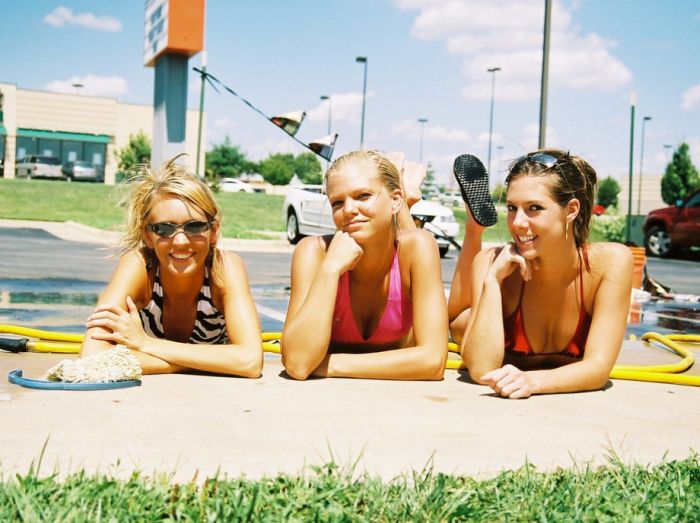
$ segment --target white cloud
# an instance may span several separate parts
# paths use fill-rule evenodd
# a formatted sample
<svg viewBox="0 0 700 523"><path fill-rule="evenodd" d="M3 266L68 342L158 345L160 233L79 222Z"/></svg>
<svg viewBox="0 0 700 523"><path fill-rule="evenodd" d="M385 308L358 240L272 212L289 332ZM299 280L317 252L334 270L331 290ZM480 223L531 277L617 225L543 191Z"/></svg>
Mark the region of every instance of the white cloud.
<svg viewBox="0 0 700 523"><path fill-rule="evenodd" d="M467 2L448 0L395 0L399 8L419 10L411 32L415 38L430 41L444 41L449 52L463 57L463 71L467 81L462 93L468 99L490 99L492 76L486 72L489 68L500 67L496 79L496 99L518 101L536 99L539 95L542 52L542 30L544 15L542 3L517 0L471 0ZM583 34L573 22L573 17L568 5L555 1L552 11L549 75L551 84L577 89L616 89L632 80L632 73L610 52L616 43L592 33Z"/></svg>
<svg viewBox="0 0 700 523"><path fill-rule="evenodd" d="M46 85L46 90L53 92L64 93L76 93L90 95L113 97L117 98L124 95L128 92L128 85L126 80L118 76L106 76L102 77L90 74L83 77L73 76L66 80L56 80L51 82ZM83 87L77 88L73 84L79 84Z"/></svg>
<svg viewBox="0 0 700 523"><path fill-rule="evenodd" d="M432 125L426 123L423 130L423 137L424 141L467 143L471 140L470 134L466 131L462 129L456 129L438 125ZM406 119L392 124L390 130L390 134L410 140L420 140L421 127L418 120Z"/></svg>
<svg viewBox="0 0 700 523"><path fill-rule="evenodd" d="M252 145L245 147L245 153L247 157L255 161L260 161L265 159L274 154L281 153L290 153L296 155L306 151L302 151L298 150L301 146L297 144L290 138L284 138L276 140L268 138L261 143Z"/></svg>
<svg viewBox="0 0 700 523"><path fill-rule="evenodd" d="M122 23L118 19L108 16L97 16L92 13L87 12L83 13L75 13L70 9L64 6L60 6L56 8L44 18L44 22L54 27L73 26L85 27L98 30L110 32L118 32L122 30Z"/></svg>
<svg viewBox="0 0 700 523"><path fill-rule="evenodd" d="M347 93L331 94L331 118L333 127L342 122L356 124L360 123L362 107L362 93L351 92ZM319 123L327 122L328 118L328 101L322 101L315 107L307 112L307 118L310 122ZM373 90L367 93L367 99L372 98L375 94Z"/></svg>
<svg viewBox="0 0 700 523"><path fill-rule="evenodd" d="M539 142L539 123L532 123L523 128L521 132L521 145L526 149L520 154L524 154L527 152L536 150ZM548 125L546 128L546 146L552 148L566 148L565 144L562 144L557 132L554 128Z"/></svg>
<svg viewBox="0 0 700 523"><path fill-rule="evenodd" d="M683 110L690 111L697 108L700 108L700 84L697 84L686 91L683 95L683 99L681 107Z"/></svg>
<svg viewBox="0 0 700 523"><path fill-rule="evenodd" d="M232 129L238 125L231 117L225 116L215 120L213 124L214 127L219 130Z"/></svg>

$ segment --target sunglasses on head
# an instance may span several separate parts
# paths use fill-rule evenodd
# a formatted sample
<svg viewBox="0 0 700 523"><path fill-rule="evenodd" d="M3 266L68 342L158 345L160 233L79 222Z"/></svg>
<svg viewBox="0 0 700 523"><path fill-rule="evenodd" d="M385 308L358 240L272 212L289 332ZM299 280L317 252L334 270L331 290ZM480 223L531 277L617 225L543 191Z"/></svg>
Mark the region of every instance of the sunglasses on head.
<svg viewBox="0 0 700 523"><path fill-rule="evenodd" d="M188 236L200 235L211 229L213 222L207 221L192 220L182 224L177 224L169 222L160 222L147 225L147 229L162 238L169 238L174 236L177 232L182 231Z"/></svg>
<svg viewBox="0 0 700 523"><path fill-rule="evenodd" d="M558 163L558 159L550 154L544 153L530 153L517 158L513 163L513 167L517 166L523 162L528 161L534 162L544 166L547 168L550 168L554 166Z"/></svg>

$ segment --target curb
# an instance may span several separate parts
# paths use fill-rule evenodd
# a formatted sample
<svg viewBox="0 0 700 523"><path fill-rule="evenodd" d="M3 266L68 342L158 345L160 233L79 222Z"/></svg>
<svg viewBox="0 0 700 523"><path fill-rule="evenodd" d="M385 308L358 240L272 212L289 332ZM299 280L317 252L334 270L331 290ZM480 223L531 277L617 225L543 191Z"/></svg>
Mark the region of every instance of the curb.
<svg viewBox="0 0 700 523"><path fill-rule="evenodd" d="M0 219L0 228L22 228L41 229L65 241L97 244L107 246L116 246L122 234L116 231L107 231L71 221L59 222L25 220L16 220ZM238 239L234 238L220 238L219 245L225 250L244 252L293 252L294 246L283 240Z"/></svg>

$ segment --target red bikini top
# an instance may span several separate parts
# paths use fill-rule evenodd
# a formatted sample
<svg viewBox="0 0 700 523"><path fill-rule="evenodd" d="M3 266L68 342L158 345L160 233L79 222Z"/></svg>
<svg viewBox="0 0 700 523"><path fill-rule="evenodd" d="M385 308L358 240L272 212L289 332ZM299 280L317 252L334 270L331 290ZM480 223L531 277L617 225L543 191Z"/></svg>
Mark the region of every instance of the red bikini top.
<svg viewBox="0 0 700 523"><path fill-rule="evenodd" d="M525 283L523 282L521 289L518 307L510 317L504 320L505 350L508 353L524 356L542 355L542 353L535 353L526 333L522 308L522 302L524 293ZM585 345L590 328L592 317L585 309L583 287L583 264L581 264L579 277L580 287L581 305L577 327L571 339L560 352L546 354L553 354L564 355L577 358L582 358L585 350ZM589 270L588 259L584 248L584 257L587 270Z"/></svg>

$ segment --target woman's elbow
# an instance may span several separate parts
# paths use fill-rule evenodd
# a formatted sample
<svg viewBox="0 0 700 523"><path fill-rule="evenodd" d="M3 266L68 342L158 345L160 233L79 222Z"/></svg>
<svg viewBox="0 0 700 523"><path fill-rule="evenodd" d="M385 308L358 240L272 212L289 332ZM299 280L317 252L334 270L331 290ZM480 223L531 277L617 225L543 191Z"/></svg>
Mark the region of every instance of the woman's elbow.
<svg viewBox="0 0 700 523"><path fill-rule="evenodd" d="M442 350L433 351L429 356L426 357L423 367L421 379L432 381L439 381L443 379L446 365L447 356L447 352Z"/></svg>
<svg viewBox="0 0 700 523"><path fill-rule="evenodd" d="M261 343L257 343L246 348L246 356L239 366L235 374L242 377L251 378L261 378L263 365L263 352Z"/></svg>
<svg viewBox="0 0 700 523"><path fill-rule="evenodd" d="M286 374L294 380L303 381L307 380L311 375L314 370L307 365L300 362L290 362L288 358L283 357L282 362L285 369Z"/></svg>

